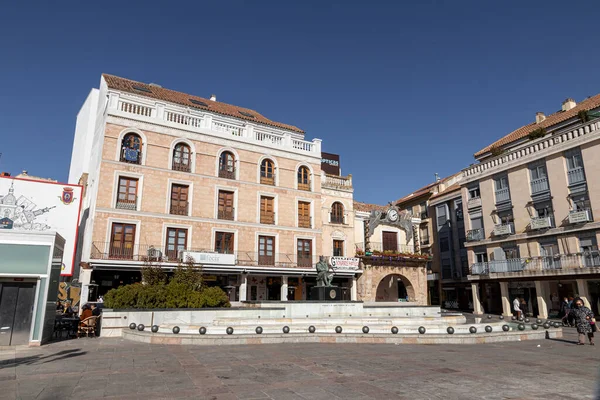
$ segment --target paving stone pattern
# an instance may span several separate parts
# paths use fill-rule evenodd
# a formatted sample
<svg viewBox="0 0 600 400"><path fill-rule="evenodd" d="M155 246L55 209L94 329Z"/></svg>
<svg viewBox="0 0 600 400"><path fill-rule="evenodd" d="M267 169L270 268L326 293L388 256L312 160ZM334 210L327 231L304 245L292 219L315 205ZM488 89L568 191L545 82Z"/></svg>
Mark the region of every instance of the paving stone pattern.
<svg viewBox="0 0 600 400"><path fill-rule="evenodd" d="M309 399L313 400L358 399L592 399L598 376L600 347L574 345L575 335L569 328L564 339L515 342L479 345L291 344L207 347L152 345L130 342L120 339L83 339L59 342L38 348L20 348L0 351L0 399L94 399L98 398L133 399Z"/></svg>

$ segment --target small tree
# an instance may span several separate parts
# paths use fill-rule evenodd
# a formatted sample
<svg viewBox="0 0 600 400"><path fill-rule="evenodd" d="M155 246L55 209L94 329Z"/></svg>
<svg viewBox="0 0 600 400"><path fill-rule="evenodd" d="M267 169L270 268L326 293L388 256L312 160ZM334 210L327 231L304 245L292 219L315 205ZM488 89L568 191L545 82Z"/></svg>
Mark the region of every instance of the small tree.
<svg viewBox="0 0 600 400"><path fill-rule="evenodd" d="M196 265L193 259L189 255L183 263L180 262L177 267L172 278L171 282L184 285L186 287L191 290L198 291L202 290L203 281L202 270L201 265Z"/></svg>
<svg viewBox="0 0 600 400"><path fill-rule="evenodd" d="M145 261L143 266L141 270L142 280L144 284L151 286L164 285L167 281L167 275L164 271L159 264L155 264L151 261Z"/></svg>

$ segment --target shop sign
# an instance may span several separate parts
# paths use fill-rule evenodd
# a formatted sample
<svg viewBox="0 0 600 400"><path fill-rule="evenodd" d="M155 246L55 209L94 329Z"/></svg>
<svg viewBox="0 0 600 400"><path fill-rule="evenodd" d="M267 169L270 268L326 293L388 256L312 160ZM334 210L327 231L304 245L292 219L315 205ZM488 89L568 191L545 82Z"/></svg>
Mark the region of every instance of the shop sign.
<svg viewBox="0 0 600 400"><path fill-rule="evenodd" d="M331 257L331 263L334 270L359 270L359 258L338 257L334 256L335 257Z"/></svg>
<svg viewBox="0 0 600 400"><path fill-rule="evenodd" d="M183 260L187 259L187 257L191 257L195 263L204 264L229 265L235 265L236 262L234 254L227 254L204 252L192 252L185 251L183 254Z"/></svg>

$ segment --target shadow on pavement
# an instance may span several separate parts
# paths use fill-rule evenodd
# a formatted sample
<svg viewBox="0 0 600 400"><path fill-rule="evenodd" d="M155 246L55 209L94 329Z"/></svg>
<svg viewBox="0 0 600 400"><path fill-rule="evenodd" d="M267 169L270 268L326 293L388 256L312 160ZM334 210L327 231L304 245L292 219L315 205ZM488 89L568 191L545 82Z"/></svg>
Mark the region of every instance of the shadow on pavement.
<svg viewBox="0 0 600 400"><path fill-rule="evenodd" d="M83 355L87 353L86 351L80 351L80 349L72 349L70 350L65 350L49 355L45 356L37 355L24 357L20 357L12 359L0 361L0 369L17 366L24 365L31 365L43 360L47 360L41 363L44 363L66 359Z"/></svg>

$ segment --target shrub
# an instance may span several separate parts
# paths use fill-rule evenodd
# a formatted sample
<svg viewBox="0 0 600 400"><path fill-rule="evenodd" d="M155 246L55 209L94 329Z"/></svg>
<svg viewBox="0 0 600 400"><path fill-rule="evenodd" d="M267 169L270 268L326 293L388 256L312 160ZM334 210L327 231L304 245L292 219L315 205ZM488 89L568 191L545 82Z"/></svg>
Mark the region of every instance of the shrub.
<svg viewBox="0 0 600 400"><path fill-rule="evenodd" d="M175 282L179 283L183 285L189 289L199 291L202 289L203 280L202 273L202 269L200 266L196 266L191 258L188 258L184 264L180 263L175 271L171 282Z"/></svg>
<svg viewBox="0 0 600 400"><path fill-rule="evenodd" d="M546 135L546 133L547 133L545 128L541 127L541 128L535 130L528 134L529 141L530 140L534 140L538 138L540 138Z"/></svg>
<svg viewBox="0 0 600 400"><path fill-rule="evenodd" d="M200 291L190 289L187 284L172 279L168 284L151 285L135 284L123 286L109 291L105 297L105 304L107 308L121 309L187 308L220 307L230 307L229 299L224 291L218 287L213 287L205 288Z"/></svg>
<svg viewBox="0 0 600 400"><path fill-rule="evenodd" d="M207 287L200 292L200 299L201 303L200 307L230 307L230 303L226 293L222 289L218 287Z"/></svg>
<svg viewBox="0 0 600 400"><path fill-rule="evenodd" d="M168 281L167 275L163 269L158 265L154 264L151 262L146 262L141 270L142 278L143 283L151 286L164 284Z"/></svg>

